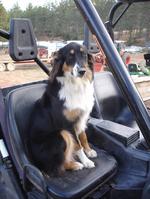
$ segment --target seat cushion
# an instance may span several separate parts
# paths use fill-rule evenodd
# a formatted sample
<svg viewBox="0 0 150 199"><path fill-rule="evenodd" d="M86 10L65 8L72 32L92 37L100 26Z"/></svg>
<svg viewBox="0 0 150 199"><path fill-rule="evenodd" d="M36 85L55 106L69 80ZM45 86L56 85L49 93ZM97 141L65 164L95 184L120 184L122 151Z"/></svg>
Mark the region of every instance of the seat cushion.
<svg viewBox="0 0 150 199"><path fill-rule="evenodd" d="M78 199L89 192L94 188L97 186L100 186L111 178L116 173L117 169L117 163L115 159L107 153L104 151L97 148L93 147L97 152L98 156L99 157L91 159L95 162L95 168L89 169L85 169L77 171L67 171L60 177L50 177L46 178L46 179L48 186L48 190L50 194L51 195L55 198L68 199Z"/></svg>

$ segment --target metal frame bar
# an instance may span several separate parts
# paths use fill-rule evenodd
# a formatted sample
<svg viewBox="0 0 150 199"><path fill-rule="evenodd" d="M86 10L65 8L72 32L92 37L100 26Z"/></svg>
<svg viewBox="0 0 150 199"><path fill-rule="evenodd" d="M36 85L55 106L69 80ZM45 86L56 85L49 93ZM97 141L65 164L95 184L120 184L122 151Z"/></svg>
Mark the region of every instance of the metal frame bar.
<svg viewBox="0 0 150 199"><path fill-rule="evenodd" d="M10 35L9 32L8 32L4 30L0 29L0 36L8 40L9 40Z"/></svg>
<svg viewBox="0 0 150 199"><path fill-rule="evenodd" d="M40 68L49 76L50 75L50 71L48 67L37 57L33 60L40 66Z"/></svg>
<svg viewBox="0 0 150 199"><path fill-rule="evenodd" d="M129 106L131 110L135 117L137 123L149 147L150 147L150 117L146 107L145 107L144 103L135 86L127 70L125 65L122 60L113 43L103 23L94 6L90 0L83 1L81 0L74 0L83 17L87 23L91 31L97 38L97 39L101 46L107 58L110 69L112 72Z"/></svg>
<svg viewBox="0 0 150 199"><path fill-rule="evenodd" d="M84 44L87 48L88 50L89 48L89 38L90 32L89 34L89 29L86 23L84 23Z"/></svg>
<svg viewBox="0 0 150 199"><path fill-rule="evenodd" d="M122 17L133 3L148 2L150 1L150 0L117 0L117 1L111 9L108 16L108 21L106 23L107 26L106 26L108 30L108 32L113 32L113 28L115 28L115 27ZM126 6L122 12L117 18L113 23L114 16L116 12L116 11L120 6L125 5L126 3Z"/></svg>
<svg viewBox="0 0 150 199"><path fill-rule="evenodd" d="M123 3L119 2L115 4L110 11L108 18L110 23L111 23L113 29L115 27L119 21L129 8L132 3L126 3L126 6L122 12L117 18L113 24L113 21L114 15L116 11L119 7L123 5Z"/></svg>

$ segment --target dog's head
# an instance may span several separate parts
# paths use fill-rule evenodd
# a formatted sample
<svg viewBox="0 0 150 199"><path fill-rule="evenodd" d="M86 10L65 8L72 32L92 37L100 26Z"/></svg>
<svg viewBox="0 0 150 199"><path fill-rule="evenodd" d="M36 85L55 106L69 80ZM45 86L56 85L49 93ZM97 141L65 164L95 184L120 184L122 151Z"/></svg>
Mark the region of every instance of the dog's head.
<svg viewBox="0 0 150 199"><path fill-rule="evenodd" d="M58 76L62 76L78 78L89 78L90 82L92 80L93 74L93 59L92 55L88 54L88 52L85 46L81 45L77 44L79 43L72 42L67 45L59 50L55 55L53 68L51 74L51 78L53 79L57 77Z"/></svg>

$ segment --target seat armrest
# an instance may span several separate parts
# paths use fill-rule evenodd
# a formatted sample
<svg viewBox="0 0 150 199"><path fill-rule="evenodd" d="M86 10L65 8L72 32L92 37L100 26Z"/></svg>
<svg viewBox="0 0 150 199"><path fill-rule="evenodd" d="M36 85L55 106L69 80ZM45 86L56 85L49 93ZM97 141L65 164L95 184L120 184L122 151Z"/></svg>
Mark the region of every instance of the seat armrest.
<svg viewBox="0 0 150 199"><path fill-rule="evenodd" d="M29 191L30 190L30 186L31 184L35 187L40 191L45 194L46 197L47 193L47 185L44 177L42 173L39 169L34 166L30 164L28 164L24 166L23 171L23 187L25 191Z"/></svg>
<svg viewBox="0 0 150 199"><path fill-rule="evenodd" d="M91 124L95 126L99 129L105 132L113 137L122 143L127 147L128 146L134 142L140 137L139 130L137 129L131 128L111 121L105 120L100 120L93 118L91 120L90 118L89 124Z"/></svg>

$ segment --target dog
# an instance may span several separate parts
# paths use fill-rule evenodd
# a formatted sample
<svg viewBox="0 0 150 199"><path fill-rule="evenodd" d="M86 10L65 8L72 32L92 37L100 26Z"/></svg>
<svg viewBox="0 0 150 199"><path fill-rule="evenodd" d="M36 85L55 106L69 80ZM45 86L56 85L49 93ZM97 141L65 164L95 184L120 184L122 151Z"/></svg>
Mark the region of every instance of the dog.
<svg viewBox="0 0 150 199"><path fill-rule="evenodd" d="M96 166L93 161L89 159L97 156L96 151L90 148L85 131L88 118L92 110L94 103L93 73L93 58L88 52L85 46L72 42L60 49L55 55L52 69L45 92L40 99L36 101L31 115L30 124L28 130L29 137L28 148L33 163L41 170L48 174L59 174L66 170L80 170L84 168L92 168Z"/></svg>

